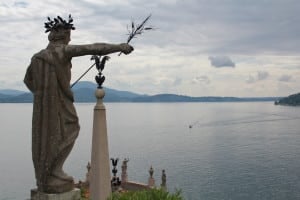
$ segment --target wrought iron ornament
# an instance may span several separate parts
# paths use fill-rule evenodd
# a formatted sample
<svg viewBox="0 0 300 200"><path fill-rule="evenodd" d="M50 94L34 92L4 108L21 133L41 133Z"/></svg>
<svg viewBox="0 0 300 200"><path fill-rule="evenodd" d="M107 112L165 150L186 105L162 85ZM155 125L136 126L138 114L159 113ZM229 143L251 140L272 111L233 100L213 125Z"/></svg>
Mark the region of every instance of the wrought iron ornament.
<svg viewBox="0 0 300 200"><path fill-rule="evenodd" d="M95 80L98 85L99 90L101 87L102 89L102 85L105 80L105 76L102 73L102 72L104 69L106 61L107 61L111 58L108 56L104 56L101 60L101 56L95 55L94 54L91 58L91 60L95 60L96 69L98 70L98 75L95 76Z"/></svg>
<svg viewBox="0 0 300 200"><path fill-rule="evenodd" d="M111 158L113 169L112 168L113 178L111 180L111 186L113 187L117 187L121 185L121 181L119 177L117 177L117 173L118 171L116 167L117 167L117 164L119 159L117 157L116 159L112 158Z"/></svg>

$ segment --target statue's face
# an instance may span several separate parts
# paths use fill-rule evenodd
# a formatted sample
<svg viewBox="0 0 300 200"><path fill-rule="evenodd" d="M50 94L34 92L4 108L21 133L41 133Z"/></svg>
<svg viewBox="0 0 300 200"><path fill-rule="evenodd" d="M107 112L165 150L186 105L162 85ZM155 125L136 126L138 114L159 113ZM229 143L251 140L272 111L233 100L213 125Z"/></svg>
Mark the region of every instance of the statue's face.
<svg viewBox="0 0 300 200"><path fill-rule="evenodd" d="M71 40L71 30L61 29L60 30L52 31L50 33L48 37L49 41L52 42L56 42L64 44L68 44Z"/></svg>
<svg viewBox="0 0 300 200"><path fill-rule="evenodd" d="M71 32L70 30L66 37L64 42L66 43L64 44L69 44L69 43L71 40Z"/></svg>

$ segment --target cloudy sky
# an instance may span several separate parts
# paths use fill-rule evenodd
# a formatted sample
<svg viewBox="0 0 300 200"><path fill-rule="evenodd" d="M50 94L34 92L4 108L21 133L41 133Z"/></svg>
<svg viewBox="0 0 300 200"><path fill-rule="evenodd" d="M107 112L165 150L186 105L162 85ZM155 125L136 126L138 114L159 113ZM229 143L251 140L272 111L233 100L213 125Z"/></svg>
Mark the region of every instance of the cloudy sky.
<svg viewBox="0 0 300 200"><path fill-rule="evenodd" d="M54 17L58 15L66 18L70 12L73 16L76 30L72 32L72 39L71 44L86 44L98 42L117 43L125 42L127 38L127 26L133 19L138 25L148 14L152 14L149 24L158 29L147 32L132 41L135 51L128 56L113 54L105 69L104 74L107 79L104 86L116 89L130 91L145 94L170 93L181 94L193 96L234 96L241 97L264 96L286 96L290 94L300 92L300 0L144 0L48 0L0 0L0 7L0 89L13 89L26 90L22 81L27 67L33 54L46 47L48 42L43 25L47 16ZM74 81L92 64L89 56L73 59L72 81ZM88 73L84 80L94 81L95 70Z"/></svg>

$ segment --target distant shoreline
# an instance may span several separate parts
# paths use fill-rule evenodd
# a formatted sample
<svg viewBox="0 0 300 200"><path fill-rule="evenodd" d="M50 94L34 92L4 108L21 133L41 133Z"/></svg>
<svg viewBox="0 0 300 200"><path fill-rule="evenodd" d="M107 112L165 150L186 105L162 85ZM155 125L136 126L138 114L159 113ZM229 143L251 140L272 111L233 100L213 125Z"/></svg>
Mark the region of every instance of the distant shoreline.
<svg viewBox="0 0 300 200"><path fill-rule="evenodd" d="M294 94L287 97L283 98L280 99L275 101L274 104L276 105L291 106L300 106L300 93L296 94Z"/></svg>
<svg viewBox="0 0 300 200"><path fill-rule="evenodd" d="M227 97L194 97L184 96L169 94L165 94L150 96L137 97L131 98L106 94L104 98L104 102L111 103L216 103L221 102L219 103L242 102L277 102L280 97L257 97L249 98ZM24 94L13 97L4 98L0 98L0 103L33 103L33 98L31 93L24 93ZM87 96L74 93L75 103L92 103L97 102L93 94Z"/></svg>
<svg viewBox="0 0 300 200"><path fill-rule="evenodd" d="M159 103L186 102L184 103L191 102L249 102L278 101L283 97L230 97L210 96L194 97L183 95L172 94L142 95L137 93L126 91L117 90L108 88L104 88L105 92L104 102L119 102L148 103L155 102ZM95 95L94 97L95 88L97 88L96 84L91 82L83 81L78 83L76 86L72 88L74 95L74 99L76 103L89 103L96 102ZM29 92L20 91L14 90L0 90L0 103L32 103L33 99L33 95Z"/></svg>

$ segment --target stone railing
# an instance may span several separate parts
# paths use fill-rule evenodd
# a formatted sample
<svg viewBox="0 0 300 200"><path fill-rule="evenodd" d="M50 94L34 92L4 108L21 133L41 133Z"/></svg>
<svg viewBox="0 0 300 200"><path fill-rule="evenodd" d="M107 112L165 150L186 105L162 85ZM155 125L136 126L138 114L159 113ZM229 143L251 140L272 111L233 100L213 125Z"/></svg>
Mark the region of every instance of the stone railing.
<svg viewBox="0 0 300 200"><path fill-rule="evenodd" d="M124 159L122 163L121 170L122 168L121 177L121 181L116 184L115 184L114 180L119 180L119 177L116 177L117 169L116 171L116 166L117 162L114 163L112 183L112 191L123 190L134 191L143 190L147 190L156 187L155 180L153 176L154 172L154 170L152 166L151 166L149 170L149 174L148 183L140 183L133 181L129 181L128 179L127 168L127 164L129 160L130 159ZM91 167L90 163L88 163L87 168L86 179L84 182L80 181L77 185L78 187L82 187L89 188L90 179L91 174L90 173ZM166 180L166 175L165 170L162 170L161 181L160 187L165 190L167 189Z"/></svg>

